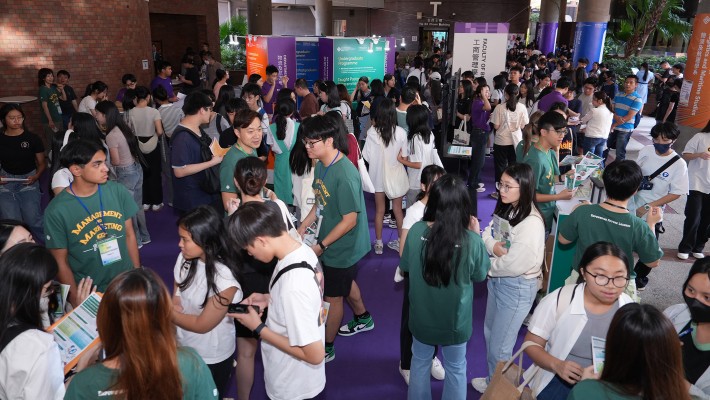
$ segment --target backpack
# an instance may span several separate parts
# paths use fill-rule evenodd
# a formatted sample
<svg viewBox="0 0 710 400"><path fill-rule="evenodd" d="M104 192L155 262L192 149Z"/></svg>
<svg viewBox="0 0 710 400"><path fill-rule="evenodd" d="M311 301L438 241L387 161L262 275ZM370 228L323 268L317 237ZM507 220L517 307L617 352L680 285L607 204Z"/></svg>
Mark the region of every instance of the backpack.
<svg viewBox="0 0 710 400"><path fill-rule="evenodd" d="M200 138L196 137L193 133L186 128L179 126L173 135L175 138L175 134L183 132L196 140L200 146L200 154L202 162L210 161L213 156L211 148L212 140L200 127ZM200 188L205 192L209 194L216 194L220 192L219 165L215 165L202 171L204 174L204 178L200 183Z"/></svg>
<svg viewBox="0 0 710 400"><path fill-rule="evenodd" d="M22 323L18 323L20 324L10 326L6 329L5 333L0 340L0 353L18 336L26 331L33 329L37 329L32 326L28 324Z"/></svg>

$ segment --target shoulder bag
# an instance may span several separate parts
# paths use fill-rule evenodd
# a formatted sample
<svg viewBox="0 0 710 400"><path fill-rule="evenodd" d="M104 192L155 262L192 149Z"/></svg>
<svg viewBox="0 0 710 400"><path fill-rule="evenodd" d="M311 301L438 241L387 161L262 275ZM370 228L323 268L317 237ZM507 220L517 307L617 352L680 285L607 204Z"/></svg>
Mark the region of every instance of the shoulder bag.
<svg viewBox="0 0 710 400"><path fill-rule="evenodd" d="M393 199L401 197L405 195L409 188L409 180L404 165L397 161L395 165L388 164L385 155L385 148L383 142L382 147L382 161L384 170L383 179L384 192L389 199Z"/></svg>
<svg viewBox="0 0 710 400"><path fill-rule="evenodd" d="M361 178L363 191L369 193L375 193L374 185L373 184L365 163L365 161L360 150L359 146L357 147L358 157L358 169ZM354 134L350 133L350 135L355 136Z"/></svg>

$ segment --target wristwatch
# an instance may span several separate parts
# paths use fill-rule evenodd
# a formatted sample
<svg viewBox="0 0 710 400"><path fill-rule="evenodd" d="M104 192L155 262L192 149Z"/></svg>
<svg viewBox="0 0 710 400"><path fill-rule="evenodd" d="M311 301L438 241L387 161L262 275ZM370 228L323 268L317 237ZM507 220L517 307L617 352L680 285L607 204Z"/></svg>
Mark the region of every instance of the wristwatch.
<svg viewBox="0 0 710 400"><path fill-rule="evenodd" d="M323 242L319 240L317 243L317 244L321 249L323 251L327 250L329 246L324 245L324 243Z"/></svg>

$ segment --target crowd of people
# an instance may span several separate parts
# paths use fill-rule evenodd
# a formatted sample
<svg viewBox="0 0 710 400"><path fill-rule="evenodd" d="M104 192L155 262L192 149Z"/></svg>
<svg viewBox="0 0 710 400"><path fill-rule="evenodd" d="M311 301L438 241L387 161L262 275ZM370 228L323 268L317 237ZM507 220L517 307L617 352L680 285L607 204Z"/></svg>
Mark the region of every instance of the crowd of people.
<svg viewBox="0 0 710 400"><path fill-rule="evenodd" d="M704 254L710 222L710 124L690 140L680 155L672 147L680 133L674 122L682 64L655 75L645 64L618 89L614 72L582 58L574 70L565 56L545 57L532 48L510 50L506 68L490 83L469 71L451 72L451 55L435 48L431 58L420 57L382 77L361 77L353 91L332 81L291 80L271 64L238 88L208 51L186 54L175 82L171 63L161 60L155 77L146 87L128 72L116 97L109 99L107 83L91 82L80 100L69 84L70 72L41 68L38 76L43 132L27 132L19 105L5 105L0 112L0 278L0 372L0 398L93 398L107 392L119 398L186 399L223 398L232 375L236 375L238 400L249 400L254 382L256 352L261 344L266 392L271 399L320 399L326 384L325 364L335 358L335 338L372 331L375 325L357 281L358 264L371 251L381 256L387 247L400 254L393 280L404 283L399 368L411 399L431 399L430 377L444 381L443 399L466 399L467 344L472 338L474 283L487 281L484 330L487 375L470 381L475 390L485 393L499 363L510 358L521 328L527 324L526 351L535 366L525 374L537 399L590 399L605 395L621 399L681 399L710 396L710 260ZM53 280L69 286L67 313L96 290L103 293L96 323L102 350L84 354L70 377L64 377L58 348L45 330L53 320L48 305ZM651 306L635 304L664 253L658 244L666 204L688 195L679 259L697 259L681 289L685 302L661 312ZM560 159L590 152L604 159L603 182L607 198L601 204L580 204L554 231L556 202L573 199L576 190L558 187L567 174ZM180 252L173 269L173 295L155 273L141 265L139 249L152 243L145 214L160 211L166 206L176 213ZM539 299L549 247L551 242L576 246L568 284ZM647 101L648 85L655 81L660 95L652 146L643 147L635 161L626 159L626 147ZM455 129L467 131L473 155L462 170L445 170L436 144L451 138ZM486 190L481 179L486 157L493 154L495 217L488 226L480 226L478 199ZM458 82L455 126L446 123L442 92L447 82ZM593 370L591 338L606 338L606 363L600 375ZM48 173L52 200L42 211L39 178ZM367 214L365 190L374 194L374 216ZM501 220L511 226L508 238L502 242L498 231ZM384 227L392 228L396 239L384 243ZM343 324L346 301L354 315Z"/></svg>

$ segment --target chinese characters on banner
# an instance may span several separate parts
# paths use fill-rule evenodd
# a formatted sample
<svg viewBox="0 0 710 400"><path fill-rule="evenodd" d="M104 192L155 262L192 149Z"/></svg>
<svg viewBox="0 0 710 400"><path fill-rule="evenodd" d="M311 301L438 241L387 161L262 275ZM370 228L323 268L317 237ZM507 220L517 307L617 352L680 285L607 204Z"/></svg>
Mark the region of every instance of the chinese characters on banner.
<svg viewBox="0 0 710 400"><path fill-rule="evenodd" d="M476 77L481 76L485 77L488 82L492 82L494 76L505 69L505 63L509 24L503 23L463 23L457 22L455 25L453 59L453 71L472 71Z"/></svg>

